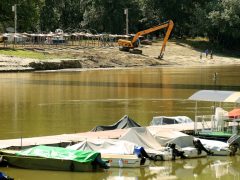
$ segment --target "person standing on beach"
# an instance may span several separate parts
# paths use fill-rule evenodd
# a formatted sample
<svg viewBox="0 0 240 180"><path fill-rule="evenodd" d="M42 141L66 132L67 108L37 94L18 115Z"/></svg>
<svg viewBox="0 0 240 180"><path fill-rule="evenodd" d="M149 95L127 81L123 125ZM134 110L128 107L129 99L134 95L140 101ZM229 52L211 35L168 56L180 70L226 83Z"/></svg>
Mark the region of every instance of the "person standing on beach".
<svg viewBox="0 0 240 180"><path fill-rule="evenodd" d="M210 54L210 59L213 59L213 51L211 49Z"/></svg>
<svg viewBox="0 0 240 180"><path fill-rule="evenodd" d="M209 52L209 50L207 49L205 51L206 57L207 59Z"/></svg>

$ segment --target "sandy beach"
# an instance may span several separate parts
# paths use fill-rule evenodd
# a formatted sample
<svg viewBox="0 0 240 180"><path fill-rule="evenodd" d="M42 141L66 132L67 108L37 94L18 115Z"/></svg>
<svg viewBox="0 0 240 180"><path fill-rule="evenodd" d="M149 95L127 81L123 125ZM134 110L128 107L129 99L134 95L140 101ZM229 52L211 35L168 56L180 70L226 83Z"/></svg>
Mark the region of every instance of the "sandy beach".
<svg viewBox="0 0 240 180"><path fill-rule="evenodd" d="M152 45L142 46L139 48L143 51L142 55L133 54L126 52L119 51L118 47L104 47L82 48L74 48L43 49L44 53L52 54L63 55L67 57L66 55L71 54L71 58L64 58L64 60L74 59L75 60L79 60L81 64L83 69L102 68L121 68L138 67L161 66L202 66L225 65L234 65L232 64L240 65L240 58L226 57L213 53L213 57L211 59L210 56L206 57L206 54L195 49L185 44L181 44L174 42L168 42L164 56L163 60L157 59L160 52L161 43L153 43ZM16 71L33 70L29 67L29 63L33 62L37 62L41 60L36 59L23 58L12 56L4 55L0 54L0 71ZM59 59L49 59L43 60L40 61L56 62L62 60L61 58ZM202 54L202 59L200 56L201 52Z"/></svg>

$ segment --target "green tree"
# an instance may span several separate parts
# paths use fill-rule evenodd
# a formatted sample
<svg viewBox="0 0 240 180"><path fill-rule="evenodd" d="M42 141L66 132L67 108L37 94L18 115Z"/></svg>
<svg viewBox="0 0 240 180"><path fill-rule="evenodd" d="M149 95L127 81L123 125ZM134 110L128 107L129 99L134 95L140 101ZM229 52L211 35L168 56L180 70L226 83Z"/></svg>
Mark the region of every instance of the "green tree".
<svg viewBox="0 0 240 180"><path fill-rule="evenodd" d="M80 28L81 26L81 22L83 19L83 14L81 10L81 2L78 0L65 0L62 5L61 8L60 22L63 29L73 29Z"/></svg>
<svg viewBox="0 0 240 180"><path fill-rule="evenodd" d="M36 32L40 30L40 26L39 28L40 22L39 23L40 15L40 10L42 7L42 1L36 0L21 0L17 6L18 10L17 9L18 17L18 28L19 32L29 31Z"/></svg>
<svg viewBox="0 0 240 180"><path fill-rule="evenodd" d="M47 32L51 31L55 31L55 29L60 28L60 18L61 14L60 13L59 6L63 5L62 4L62 1L54 0L45 0L45 3L40 12L40 25L41 31L47 31Z"/></svg>
<svg viewBox="0 0 240 180"><path fill-rule="evenodd" d="M12 5L16 3L15 2L14 0L11 0L7 1L0 1L0 32L4 32L6 28L12 26L10 27L14 27L14 15L12 11Z"/></svg>
<svg viewBox="0 0 240 180"><path fill-rule="evenodd" d="M240 34L239 30L240 24L240 4L238 0L222 0L220 1L216 0L212 0L208 3L202 4L203 5L197 4L195 9L194 14L192 21L194 22L194 26L192 26L193 34L198 35L204 35L208 37L210 41L214 43L219 44L228 48L239 47L240 43Z"/></svg>
<svg viewBox="0 0 240 180"><path fill-rule="evenodd" d="M135 0L128 0L130 1L120 0L117 1L113 0L93 0L91 1L86 1L82 3L84 6L84 10L82 26L85 28L91 28L95 29L100 32L122 33L124 33L125 23L125 19L124 10L125 8L129 8L129 19L130 31L135 31L138 21L139 18L141 13L139 7L139 2Z"/></svg>

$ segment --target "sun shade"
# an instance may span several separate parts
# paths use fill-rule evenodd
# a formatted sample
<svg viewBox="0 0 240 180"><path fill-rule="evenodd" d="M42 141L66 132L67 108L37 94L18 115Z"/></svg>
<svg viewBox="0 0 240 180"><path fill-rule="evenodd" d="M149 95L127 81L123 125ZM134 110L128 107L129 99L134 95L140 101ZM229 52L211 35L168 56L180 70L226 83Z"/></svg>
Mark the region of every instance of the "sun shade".
<svg viewBox="0 0 240 180"><path fill-rule="evenodd" d="M190 100L201 101L218 102L227 102L240 103L240 92L232 91L227 91L209 90L202 90L198 91L188 98Z"/></svg>
<svg viewBox="0 0 240 180"><path fill-rule="evenodd" d="M233 111L228 112L228 116L231 118L239 118L240 116L240 108L236 108L236 109L231 110Z"/></svg>

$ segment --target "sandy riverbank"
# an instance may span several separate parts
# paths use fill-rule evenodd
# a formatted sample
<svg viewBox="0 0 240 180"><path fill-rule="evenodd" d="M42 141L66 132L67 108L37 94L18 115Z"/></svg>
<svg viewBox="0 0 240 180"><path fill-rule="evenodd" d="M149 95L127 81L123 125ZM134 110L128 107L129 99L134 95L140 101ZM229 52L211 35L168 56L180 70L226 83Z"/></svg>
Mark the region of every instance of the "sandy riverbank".
<svg viewBox="0 0 240 180"><path fill-rule="evenodd" d="M143 53L142 55L131 54L127 52L119 51L118 47L92 48L64 48L48 49L44 49L40 52L45 53L59 55L60 58L58 59L41 60L42 61L57 62L61 61L63 55L65 60L70 59L78 60L81 64L82 68L86 69L91 68L117 68L136 67L159 66L167 65L170 66L202 66L219 65L223 65L240 64L240 58L226 57L217 54L213 54L213 60L203 54L202 59L200 59L200 51L196 50L185 44L181 44L174 42L168 42L163 61L156 58L160 54L161 43L154 43L148 46L143 46L139 49L142 49ZM22 58L11 56L4 55L0 54L0 71L13 71L30 70L33 68L29 67L29 63L34 62L38 62L39 60L35 59Z"/></svg>

